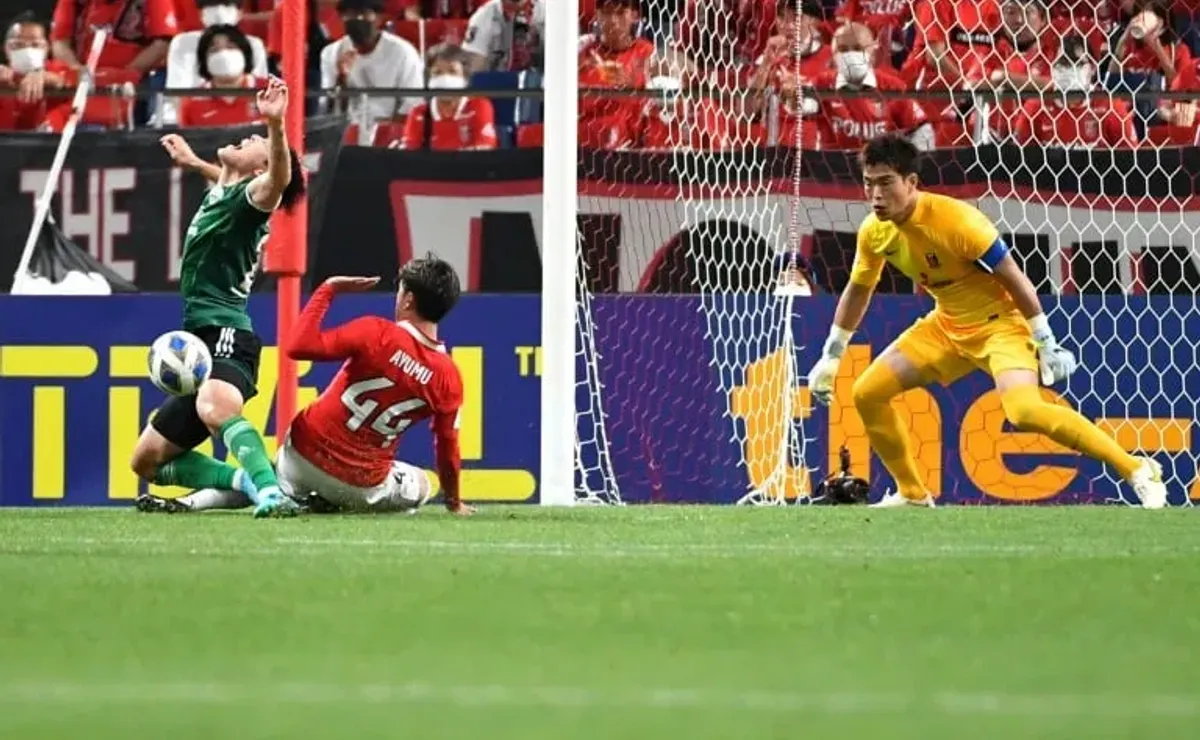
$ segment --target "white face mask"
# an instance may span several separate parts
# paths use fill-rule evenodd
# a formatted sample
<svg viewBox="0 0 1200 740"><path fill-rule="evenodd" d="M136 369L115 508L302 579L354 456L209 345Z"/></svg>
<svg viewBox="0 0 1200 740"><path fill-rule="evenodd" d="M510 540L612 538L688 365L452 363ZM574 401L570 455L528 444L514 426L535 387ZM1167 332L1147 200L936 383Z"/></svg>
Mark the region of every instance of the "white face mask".
<svg viewBox="0 0 1200 740"><path fill-rule="evenodd" d="M464 89L468 86L465 78L461 76L452 74L433 75L429 80L428 87L431 89L444 89L449 90Z"/></svg>
<svg viewBox="0 0 1200 740"><path fill-rule="evenodd" d="M1054 88L1060 92L1082 92L1090 90L1092 86L1092 71L1089 65L1075 65L1067 66L1063 65L1052 67L1052 80Z"/></svg>
<svg viewBox="0 0 1200 740"><path fill-rule="evenodd" d="M205 27L217 25L237 25L240 19L240 9L235 5L220 5L201 8L200 13L202 22Z"/></svg>
<svg viewBox="0 0 1200 740"><path fill-rule="evenodd" d="M245 73L245 59L241 51L234 49L223 49L209 54L207 58L208 71L212 77L236 77Z"/></svg>
<svg viewBox="0 0 1200 740"><path fill-rule="evenodd" d="M26 47L9 51L9 61L13 71L19 74L24 74L44 68L46 53L45 48Z"/></svg>
<svg viewBox="0 0 1200 740"><path fill-rule="evenodd" d="M868 55L865 51L846 51L835 54L835 63L840 76L851 84L859 84L866 78L872 69Z"/></svg>

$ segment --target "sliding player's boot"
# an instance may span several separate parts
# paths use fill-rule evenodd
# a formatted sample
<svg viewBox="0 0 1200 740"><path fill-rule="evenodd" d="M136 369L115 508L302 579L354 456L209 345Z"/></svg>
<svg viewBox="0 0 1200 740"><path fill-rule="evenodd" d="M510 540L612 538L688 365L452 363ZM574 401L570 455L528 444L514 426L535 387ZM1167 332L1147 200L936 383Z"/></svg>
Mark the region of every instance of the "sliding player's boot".
<svg viewBox="0 0 1200 740"><path fill-rule="evenodd" d="M188 513L192 512L192 508L182 501L176 499L161 497L146 493L138 494L135 503L135 508L141 513L158 513L167 514Z"/></svg>
<svg viewBox="0 0 1200 740"><path fill-rule="evenodd" d="M1161 464L1150 458L1141 458L1144 462L1128 479L1143 508L1152 509L1164 508L1167 503L1167 491L1163 481Z"/></svg>
<svg viewBox="0 0 1200 740"><path fill-rule="evenodd" d="M897 492L887 491L879 501L873 504L870 504L870 508L887 508L916 507L935 508L935 503L932 494L927 493L923 498L913 498L907 497Z"/></svg>
<svg viewBox="0 0 1200 740"><path fill-rule="evenodd" d="M253 513L254 518L284 518L296 516L299 512L299 505L277 488L268 488L260 492L258 502Z"/></svg>

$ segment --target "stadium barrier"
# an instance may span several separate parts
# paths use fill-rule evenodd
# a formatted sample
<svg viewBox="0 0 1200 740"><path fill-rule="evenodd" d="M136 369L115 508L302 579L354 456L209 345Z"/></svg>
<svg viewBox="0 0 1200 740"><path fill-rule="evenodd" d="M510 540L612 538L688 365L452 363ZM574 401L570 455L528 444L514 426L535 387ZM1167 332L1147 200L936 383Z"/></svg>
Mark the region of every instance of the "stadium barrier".
<svg viewBox="0 0 1200 740"><path fill-rule="evenodd" d="M140 488L127 463L140 429L161 397L145 377L146 348L155 335L176 327L179 305L171 295L92 298L0 297L0 505L126 505ZM770 367L783 358L769 355L738 369L731 393L721 392L697 296L600 295L594 308L604 320L596 339L601 358L640 357L639 364L624 363L607 389L613 460L627 501L732 503L771 468L779 429L746 428L745 444L730 440L726 410L753 426L748 408L781 392L763 380L781 376ZM1180 331L1200 336L1200 318L1174 304L1191 298L1086 296L1062 299L1070 324L1056 327L1086 367L1119 367L1099 393L1082 372L1063 392L1131 449L1160 450L1177 495L1198 493L1190 399L1200 397L1200 373L1188 346L1146 342L1136 311L1104 310L1108 302L1147 302L1155 314L1178 312L1187 318ZM462 432L465 498L478 501L536 501L539 446L539 300L538 296L467 296L444 324L466 387ZM1100 503L1120 496L1096 465L1039 437L1011 431L986 378L978 373L951 387L911 391L903 403L927 480L945 501L964 503ZM823 475L843 443L849 445L856 472L869 476L878 492L891 483L866 449L861 423L849 403L851 383L867 361L928 307L921 297L888 295L877 297L842 369L834 408L813 408L800 388L794 423L805 425L809 438L810 482ZM835 305L830 296L806 299L793 318L801 367L813 362ZM268 346L261 366L260 395L247 406L247 418L266 431L274 451L272 408L276 349ZM384 295L339 297L330 314L331 323L365 313L389 314L392 302ZM432 464L429 432L421 427L404 436L399 455L427 468ZM313 399L335 372L334 364L302 364L301 404ZM273 300L261 295L251 300L255 328L266 338L276 333ZM636 317L642 332L652 332L662 346L652 354L633 355L641 336L616 329ZM1156 387L1164 382L1137 372L1146 366L1175 367L1181 374L1181 388ZM647 398L653 398L661 413L641 414ZM770 301L769 295L745 294L736 301ZM1094 333L1117 340L1103 343L1081 341Z"/></svg>
<svg viewBox="0 0 1200 740"><path fill-rule="evenodd" d="M1194 173L1200 172L1200 147L1133 151L1070 151L990 146L937 152L929 157L921 178L932 189L979 201L988 213L1013 226L1010 237L1035 283L1081 293L1112 291L1194 293L1200 286L1188 235L1200 209L1195 197ZM432 250L454 263L472 290L487 292L539 292L542 151L416 152L338 145L345 124L331 117L309 124L310 167L314 172L310 220L309 285L333 274L392 274L410 256ZM792 193L794 151L763 149L726 153L584 152L579 164L581 223L585 257L590 260L593 291L693 292L695 282L667 256L681 244L687 212L720 214L694 232L748 234L754 250L769 252ZM53 213L66 234L144 291L176 291L183 230L205 187L199 178L174 169L157 142L161 132L140 131L121 135L81 132L63 174ZM801 158L800 200L802 249L815 267L818 286L835 291L844 283L862 210L857 170L850 152L805 152ZM0 138L0 222L12 233L25 233L33 216L35 194L53 155L54 137L32 135ZM201 154L241 134L239 129L188 131ZM0 251L0 286L6 287L20 253L20 240L3 240ZM737 178L767 172L774 181L774 192L763 196ZM686 176L703 169L707 191L679 198ZM911 284L890 273L883 289L911 294ZM762 285L733 269L720 278L734 285ZM1141 248L1153 248L1158 258L1132 265ZM1145 243L1117 245L1113 232ZM748 259L746 265L769 266L771 259ZM1172 208L1146 209L1146 202L1170 203ZM1154 173L1154 177L1130 177L1128 173Z"/></svg>

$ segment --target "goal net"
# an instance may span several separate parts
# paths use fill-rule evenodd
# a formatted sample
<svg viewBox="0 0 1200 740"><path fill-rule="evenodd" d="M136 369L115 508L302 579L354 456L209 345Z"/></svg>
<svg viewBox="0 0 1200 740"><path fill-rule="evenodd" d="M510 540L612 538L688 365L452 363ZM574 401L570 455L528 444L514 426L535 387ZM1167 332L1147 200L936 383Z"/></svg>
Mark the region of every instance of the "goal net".
<svg viewBox="0 0 1200 740"><path fill-rule="evenodd" d="M645 76L619 82L642 90L623 99L601 93L620 60L581 41L575 296L575 496L584 501L806 502L847 448L854 474L870 479L877 494L892 482L871 452L851 398L854 379L895 337L931 306L917 284L888 267L870 310L843 362L830 409L813 405L802 377L816 360L853 260L856 228L866 214L855 150L874 133L901 129L928 151L921 174L924 187L971 201L993 219L1037 288L1055 331L1082 361L1068 383L1042 392L1080 409L1129 449L1163 462L1174 504L1189 499L1197 467L1190 434L1200 398L1197 232L1195 107L1180 90L1197 90L1190 57L1176 37L1161 40L1180 68L1150 71L1128 45L1136 34L1092 3L956 2L908 2L845 2L838 17L814 3L693 3L652 0L642 3L638 30L654 49ZM1131 495L1114 473L1038 435L1023 434L1007 423L990 379L977 372L950 387L913 390L896 401L930 489L953 503L1126 501ZM596 34L612 33L611 18L597 18ZM1153 36L1153 18L1133 20Z"/></svg>

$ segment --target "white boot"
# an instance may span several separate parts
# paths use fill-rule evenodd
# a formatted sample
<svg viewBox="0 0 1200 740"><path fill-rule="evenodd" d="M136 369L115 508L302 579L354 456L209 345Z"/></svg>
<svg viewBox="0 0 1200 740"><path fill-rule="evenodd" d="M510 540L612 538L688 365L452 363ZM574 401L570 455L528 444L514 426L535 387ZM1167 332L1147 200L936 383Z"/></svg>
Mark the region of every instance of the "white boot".
<svg viewBox="0 0 1200 740"><path fill-rule="evenodd" d="M878 502L870 505L870 508L896 508L908 506L934 508L935 504L933 495L927 492L923 499L914 499L906 497L897 492L891 492L889 489Z"/></svg>
<svg viewBox="0 0 1200 740"><path fill-rule="evenodd" d="M1156 461L1150 458L1142 458L1143 464L1129 476L1128 481L1144 508L1151 509L1157 509L1164 508L1167 503L1167 491L1162 476L1162 466Z"/></svg>

